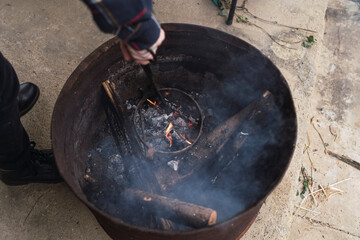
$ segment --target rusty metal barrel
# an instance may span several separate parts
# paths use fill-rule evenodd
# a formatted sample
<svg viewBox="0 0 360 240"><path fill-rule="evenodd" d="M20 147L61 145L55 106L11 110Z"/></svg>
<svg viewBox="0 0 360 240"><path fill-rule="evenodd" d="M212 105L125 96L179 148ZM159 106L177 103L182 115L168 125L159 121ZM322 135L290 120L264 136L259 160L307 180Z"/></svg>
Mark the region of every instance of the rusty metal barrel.
<svg viewBox="0 0 360 240"><path fill-rule="evenodd" d="M109 212L105 211L89 200L84 191L85 182L84 177L89 150L94 147L94 141L104 137L100 129L106 118L103 109L103 92L101 88L101 83L110 78L120 81L124 76L131 76L130 81L123 81L121 94L126 98L130 98L138 87L136 78L142 68L137 64L124 61L120 48L120 42L118 38L113 38L99 47L81 62L71 75L65 84L57 100L52 117L52 144L57 165L61 175L74 193L93 213L101 225L110 236L115 239L126 239L143 240L148 239L165 240L169 239L180 240L217 240L221 239L228 240L236 239L244 234L254 221L262 204L266 198L280 182L289 166L296 143L297 125L295 109L291 94L287 83L280 71L271 61L258 50L243 40L223 32L205 27L185 24L164 24L163 27L166 32L166 39L158 51L158 62L153 65L159 72L173 71L182 67L194 72L210 72L220 80L215 84L201 82L194 84L175 79L171 81L158 79L161 86L178 88L188 92L202 88L217 92L223 97L231 100L232 108L241 108L251 95L258 95L268 90L274 97L278 111L273 121L278 123L271 132L277 144L268 144L263 148L267 155L262 155L255 161L242 165L241 169L248 168L253 175L259 190L247 200L245 194L240 193L231 201L223 204L237 204L242 201L247 203L230 217L212 226L186 231L178 231L151 229L132 225L114 216ZM243 182L237 181L229 183L235 189L244 189L240 184L247 184L251 187L251 182L247 183L246 177ZM260 140L252 143L255 147ZM242 159L237 159L240 165Z"/></svg>

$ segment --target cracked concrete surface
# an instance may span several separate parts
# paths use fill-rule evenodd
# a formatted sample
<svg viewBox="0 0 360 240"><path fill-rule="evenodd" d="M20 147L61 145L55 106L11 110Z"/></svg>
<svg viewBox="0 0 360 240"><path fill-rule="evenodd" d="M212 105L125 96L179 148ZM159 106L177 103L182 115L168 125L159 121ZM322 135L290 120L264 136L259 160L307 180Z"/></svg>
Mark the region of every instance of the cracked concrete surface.
<svg viewBox="0 0 360 240"><path fill-rule="evenodd" d="M317 127L329 149L339 154L343 154L359 162L360 137L359 94L359 65L360 47L358 39L360 35L359 0L295 0L291 1L283 0L249 0L246 6L251 13L261 18L292 26L314 30L317 44L309 49L302 48L299 42L310 32L283 27L252 18L248 13L239 10L238 13L248 17L251 23L258 25L285 46L285 48L274 42L259 28L253 25L235 22L231 27L224 24L225 19L217 15L218 9L208 0L154 0L156 15L160 22L176 22L198 24L218 29L239 37L257 47L277 65L287 80L292 91L298 116L299 130L296 150L290 166L282 182L269 197L262 208L258 217L243 239L360 239L360 212L357 201L360 191L358 181L360 176L359 171L323 153L322 144L316 132L309 123L310 118L314 117ZM88 11L80 1L30 0L26 1L14 0L0 0L0 51L12 62L21 82L31 81L39 85L42 92L38 104L22 120L31 138L37 141L39 147L50 147L50 122L52 110L57 96L66 80L83 58L112 36L102 34L94 24ZM0 239L109 239L90 212L72 193L64 183L55 185L37 184L15 187L8 187L0 182ZM334 196L319 205L315 210L322 214L315 216L308 214L303 218L292 215L301 200L295 193L300 189L298 180L301 165L310 170L309 157L303 153L304 145L309 144L307 138L311 141L309 148L314 167L314 180L324 186L349 177L354 178L338 186L345 194ZM302 216L306 213L297 211L298 215Z"/></svg>
<svg viewBox="0 0 360 240"><path fill-rule="evenodd" d="M343 154L360 163L359 151L360 147L360 130L359 125L360 121L359 110L360 97L359 92L360 86L359 82L360 74L359 62L360 58L360 44L358 40L360 33L360 14L358 1L340 1L330 0L325 15L325 32L321 43L323 48L318 52L321 60L317 64L317 71L318 75L314 91L311 97L311 108L313 113L315 125L330 150L341 155ZM309 239L305 236L320 236L320 239L360 239L360 210L358 206L358 197L360 193L360 188L358 184L360 177L360 171L322 152L324 148L315 130L311 127L308 132L310 142L309 155L312 160L315 170L313 176L316 183L325 185L351 177L352 179L336 186L336 187L346 192L342 195L332 197L327 201L322 203L315 209L321 214L315 215L308 213L305 219L298 217L294 218L289 239ZM304 158L303 165L310 170L309 160ZM302 212L301 217L306 213Z"/></svg>

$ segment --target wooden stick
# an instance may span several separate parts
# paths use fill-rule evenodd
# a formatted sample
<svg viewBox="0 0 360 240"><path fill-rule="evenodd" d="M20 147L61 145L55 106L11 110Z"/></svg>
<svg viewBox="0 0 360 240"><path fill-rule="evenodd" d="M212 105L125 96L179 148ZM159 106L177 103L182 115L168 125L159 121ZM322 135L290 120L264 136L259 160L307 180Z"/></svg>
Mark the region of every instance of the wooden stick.
<svg viewBox="0 0 360 240"><path fill-rule="evenodd" d="M271 94L269 91L266 91L261 98L253 102L236 114L221 124L200 141L198 145L194 148L189 151L193 151L188 155L194 156L193 161L198 166L206 164L207 161L217 153L220 152L223 147L229 140L232 135L239 127L243 123L248 120L252 120L255 115L261 108L265 106L267 101Z"/></svg>
<svg viewBox="0 0 360 240"><path fill-rule="evenodd" d="M171 220L180 222L183 224L191 226L195 228L199 228L216 224L217 218L217 212L213 209L186 202L152 193L145 192L140 190L134 190L129 188L124 190L123 194L128 199L137 201L142 204L145 210L150 212L156 216L158 216L171 219Z"/></svg>
<svg viewBox="0 0 360 240"><path fill-rule="evenodd" d="M316 198L313 192L313 185L312 183L309 190L315 204L316 207L318 205L317 202Z"/></svg>
<svg viewBox="0 0 360 240"><path fill-rule="evenodd" d="M332 187L341 183L352 179L351 177L349 178L347 178L343 180L337 182L329 185L328 187L327 185L327 189L329 187ZM318 190L312 192L313 194L318 192L322 191L322 189L318 189ZM312 194L308 194L303 197L305 197L309 196Z"/></svg>
<svg viewBox="0 0 360 240"><path fill-rule="evenodd" d="M353 160L347 157L342 155L342 156L333 152L329 150L327 150L327 153L331 156L351 166L357 169L358 170L360 170L360 163Z"/></svg>
<svg viewBox="0 0 360 240"><path fill-rule="evenodd" d="M328 198L327 194L325 190L321 184L319 184L320 187L324 194L326 198L327 200Z"/></svg>
<svg viewBox="0 0 360 240"><path fill-rule="evenodd" d="M139 142L136 138L136 134L133 128L132 124L126 117L126 112L123 106L123 104L120 96L116 91L114 83L113 83L108 80L107 80L102 83L102 85L112 105L116 115L120 123L119 124L124 128L126 135L129 140L130 145L134 152L138 157L141 157L142 154L141 154Z"/></svg>
<svg viewBox="0 0 360 240"><path fill-rule="evenodd" d="M205 141L207 145L211 145L211 146L216 148L217 154L225 144L230 138L230 137L238 128L244 121L252 119L259 109L265 102L271 94L269 91L266 91L258 101L255 101L239 112L224 122L216 128L207 136Z"/></svg>
<svg viewBox="0 0 360 240"><path fill-rule="evenodd" d="M176 184L200 169L210 161L217 153L221 151L224 146L235 132L239 129L240 125L247 121L255 119L254 117L262 113L265 109L269 108L271 93L267 90L261 97L261 98L251 103L239 112L221 124L204 137L200 138L198 144L189 150L187 156L186 165L179 169L180 174L181 173L187 177L179 177L178 174L168 174L165 177L162 172L155 172L155 176L156 176L162 189L165 190L170 186ZM235 148L239 149L245 141L244 139L240 138L239 142L236 142Z"/></svg>
<svg viewBox="0 0 360 240"><path fill-rule="evenodd" d="M143 188L144 188L151 192L155 192L160 189L159 185L153 173L141 160L143 158L139 142L136 138L136 135L132 125L126 117L126 112L123 106L121 98L117 92L114 83L107 80L102 83L102 85L112 106L117 122L116 124L119 124L121 129L121 134L123 134L123 138L133 151L133 155L126 154L126 158L131 159L131 164L134 165L137 170L141 169L144 171L141 173L137 173L138 177ZM150 216L150 220L151 219L157 222L161 225L163 229L170 229L174 227L174 224L170 221L166 219L155 217ZM151 220L149 221L150 227L154 224Z"/></svg>

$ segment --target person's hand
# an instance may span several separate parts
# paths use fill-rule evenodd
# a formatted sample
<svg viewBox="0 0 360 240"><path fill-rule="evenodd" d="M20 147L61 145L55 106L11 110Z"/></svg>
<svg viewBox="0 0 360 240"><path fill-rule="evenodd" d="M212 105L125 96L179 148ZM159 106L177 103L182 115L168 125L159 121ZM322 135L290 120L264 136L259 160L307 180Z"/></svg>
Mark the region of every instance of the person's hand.
<svg viewBox="0 0 360 240"><path fill-rule="evenodd" d="M126 61L134 60L134 61L143 65L146 65L150 63L150 60L153 60L153 57L149 51L145 49L143 50L136 50L132 48L129 44L122 42L121 41L120 47ZM165 33L163 29L160 29L160 34L158 39L155 43L150 49L156 54L157 48L161 45L165 38Z"/></svg>

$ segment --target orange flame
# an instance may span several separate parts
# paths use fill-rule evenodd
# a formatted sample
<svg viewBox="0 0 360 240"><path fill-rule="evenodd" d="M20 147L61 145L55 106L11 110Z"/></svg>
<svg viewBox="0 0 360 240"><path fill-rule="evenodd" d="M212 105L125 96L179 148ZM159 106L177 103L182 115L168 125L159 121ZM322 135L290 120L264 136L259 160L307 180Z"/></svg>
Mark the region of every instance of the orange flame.
<svg viewBox="0 0 360 240"><path fill-rule="evenodd" d="M148 99L147 100L148 102L154 106L158 105L157 104L155 100L154 102Z"/></svg>
<svg viewBox="0 0 360 240"><path fill-rule="evenodd" d="M165 132L165 136L169 141L169 147L173 146L172 145L172 137L170 133L170 132L173 127L173 122L172 124L173 120L172 123L171 121Z"/></svg>
<svg viewBox="0 0 360 240"><path fill-rule="evenodd" d="M194 125L193 123L189 122L188 123L188 127L190 127Z"/></svg>
<svg viewBox="0 0 360 240"><path fill-rule="evenodd" d="M179 134L181 138L185 140L185 142L189 144L189 145L193 144L188 140L181 134Z"/></svg>

